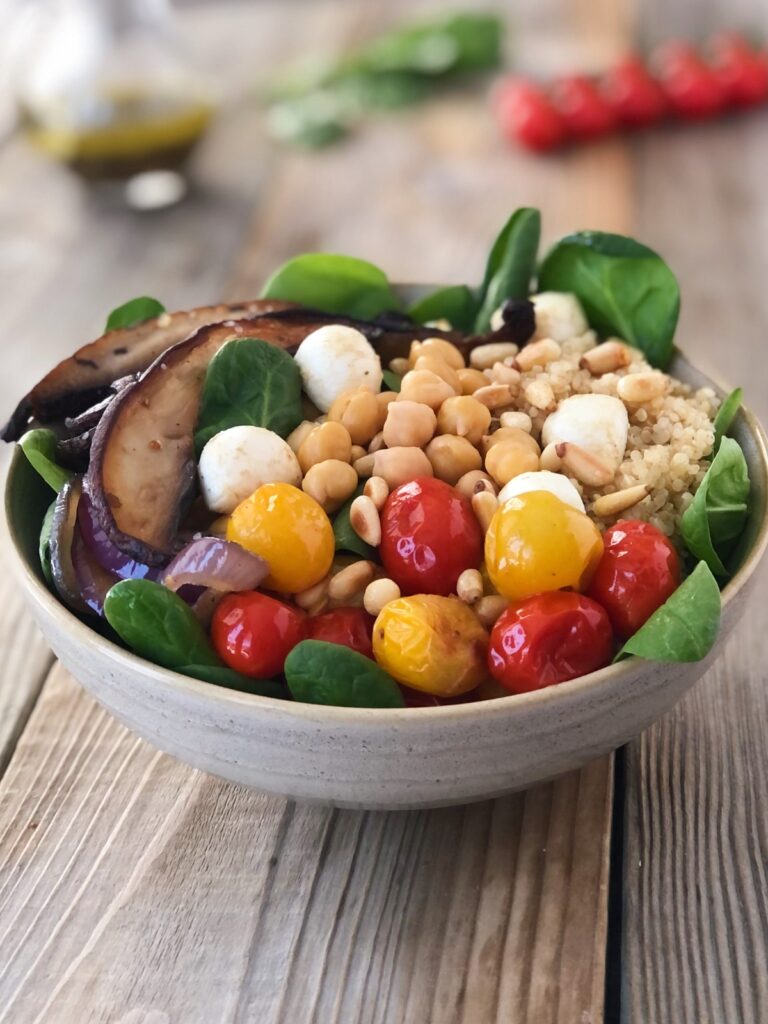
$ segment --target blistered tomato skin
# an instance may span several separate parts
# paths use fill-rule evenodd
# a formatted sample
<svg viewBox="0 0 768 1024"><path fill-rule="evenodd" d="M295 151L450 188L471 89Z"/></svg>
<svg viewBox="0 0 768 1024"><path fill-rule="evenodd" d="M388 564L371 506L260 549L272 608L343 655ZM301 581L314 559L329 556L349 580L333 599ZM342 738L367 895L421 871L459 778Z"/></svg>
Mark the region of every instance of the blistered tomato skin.
<svg viewBox="0 0 768 1024"><path fill-rule="evenodd" d="M454 697L473 689L481 683L486 675L487 634L470 608L457 598L426 594L402 598L388 603L377 618L374 626L373 645L376 662L401 684L438 697Z"/></svg>
<svg viewBox="0 0 768 1024"><path fill-rule="evenodd" d="M572 592L549 592L532 597L509 607L496 622L491 634L488 655L488 668L494 678L511 693L525 693L569 680L596 670L611 662L614 644L610 622L604 609L588 597Z"/></svg>
<svg viewBox="0 0 768 1024"><path fill-rule="evenodd" d="M330 570L335 548L333 530L329 518L317 502L298 488L285 483L270 483L259 488L235 509L227 522L227 539L264 558L269 563L270 573L263 585L267 589L290 594L303 591L321 580Z"/></svg>
<svg viewBox="0 0 768 1024"><path fill-rule="evenodd" d="M372 636L374 620L364 609L356 607L342 607L311 617L308 621L308 638L343 645L368 657L373 659Z"/></svg>
<svg viewBox="0 0 768 1024"><path fill-rule="evenodd" d="M525 493L506 502L494 514L485 540L485 558L488 574L496 590L511 601L517 601L533 595L567 587L582 591L589 585L603 552L603 542L598 529L588 516L562 501L550 492L539 491Z"/></svg>
<svg viewBox="0 0 768 1024"><path fill-rule="evenodd" d="M435 594L446 596L454 592L458 577L466 568L476 568L482 560L482 532L468 500L442 480L428 478L418 478L396 488L389 496L381 514L382 539L379 551L386 572L399 586L403 594Z"/></svg>
<svg viewBox="0 0 768 1024"><path fill-rule="evenodd" d="M306 617L294 607L262 593L251 591L229 594L223 598L214 612L211 627L211 639L216 652L228 667L251 678L264 679L271 678L282 673L286 657L295 646L306 637Z"/></svg>
<svg viewBox="0 0 768 1024"><path fill-rule="evenodd" d="M605 608L615 632L624 639L633 635L679 586L681 579L680 559L672 543L653 525L637 520L619 521L603 534L605 549L588 592L590 596Z"/></svg>

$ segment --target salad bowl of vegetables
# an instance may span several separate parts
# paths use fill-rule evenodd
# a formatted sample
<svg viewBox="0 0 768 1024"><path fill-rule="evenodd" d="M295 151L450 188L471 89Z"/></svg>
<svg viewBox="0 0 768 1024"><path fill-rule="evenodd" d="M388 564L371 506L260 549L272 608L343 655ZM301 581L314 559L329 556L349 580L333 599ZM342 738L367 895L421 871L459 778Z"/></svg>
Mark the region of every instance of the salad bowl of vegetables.
<svg viewBox="0 0 768 1024"><path fill-rule="evenodd" d="M345 806L411 808L486 799L552 777L614 749L669 710L712 662L738 619L767 543L765 435L736 392L725 396L673 347L679 306L678 283L659 256L630 238L587 232L563 238L538 264L538 211L518 210L496 239L480 286L394 287L380 270L358 259L322 254L299 256L276 271L257 300L169 314L155 299L135 299L111 313L105 334L58 365L23 399L4 431L5 440L18 442L6 483L6 514L16 564L32 613L61 662L112 714L148 741L195 767L276 794Z"/></svg>

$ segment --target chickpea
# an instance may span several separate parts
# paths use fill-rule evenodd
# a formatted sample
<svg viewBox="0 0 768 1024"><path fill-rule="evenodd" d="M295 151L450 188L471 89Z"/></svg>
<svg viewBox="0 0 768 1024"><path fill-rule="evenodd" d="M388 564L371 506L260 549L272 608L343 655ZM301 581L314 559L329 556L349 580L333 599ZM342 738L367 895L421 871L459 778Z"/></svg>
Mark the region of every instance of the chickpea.
<svg viewBox="0 0 768 1024"><path fill-rule="evenodd" d="M483 454L487 455L491 448L500 443L514 442L531 451L538 456L540 452L539 445L531 435L522 429L514 426L503 426L494 432L483 437L481 447Z"/></svg>
<svg viewBox="0 0 768 1024"><path fill-rule="evenodd" d="M341 424L337 422L326 422L314 427L298 448L297 456L303 473L307 473L312 466L329 459L333 459L348 463L351 459L352 442L348 430Z"/></svg>
<svg viewBox="0 0 768 1024"><path fill-rule="evenodd" d="M435 356L425 355L421 355L416 360L414 367L415 371L424 370L429 370L448 383L456 394L460 393L461 389L461 384L457 372L441 359Z"/></svg>
<svg viewBox="0 0 768 1024"><path fill-rule="evenodd" d="M302 481L302 488L308 495L316 500L327 513L335 512L354 492L358 483L358 475L352 466L345 462L334 459L329 459L311 466Z"/></svg>
<svg viewBox="0 0 768 1024"><path fill-rule="evenodd" d="M474 348L470 354L470 366L479 370L491 369L497 363L509 359L513 359L519 351L518 345L510 342L497 342L478 346Z"/></svg>
<svg viewBox="0 0 768 1024"><path fill-rule="evenodd" d="M531 472L537 470L539 466L539 460L538 455L526 447L514 441L507 441L490 447L485 459L485 468L499 486L503 486L516 476L524 472Z"/></svg>
<svg viewBox="0 0 768 1024"><path fill-rule="evenodd" d="M351 450L351 462L353 463L367 454L366 448L361 445L357 445L353 444Z"/></svg>
<svg viewBox="0 0 768 1024"><path fill-rule="evenodd" d="M482 371L472 368L456 371L461 385L461 393L465 395L470 395L481 388L487 386L489 380Z"/></svg>
<svg viewBox="0 0 768 1024"><path fill-rule="evenodd" d="M386 420L388 408L391 403L397 400L399 394L391 391L379 392L375 397L378 408L378 425L377 430L381 430Z"/></svg>
<svg viewBox="0 0 768 1024"><path fill-rule="evenodd" d="M339 422L348 430L353 444L365 446L379 429L379 408L376 395L363 386L342 392L331 405L328 414L328 420Z"/></svg>
<svg viewBox="0 0 768 1024"><path fill-rule="evenodd" d="M466 365L464 357L459 349L453 343L441 338L433 337L420 341L416 340L412 342L409 357L410 365L414 366L417 359L422 356L434 356L455 370L463 369Z"/></svg>
<svg viewBox="0 0 768 1024"><path fill-rule="evenodd" d="M471 500L473 494L486 490L495 495L497 490L496 486L489 475L481 470L471 470L463 475L457 482L455 486L456 490Z"/></svg>
<svg viewBox="0 0 768 1024"><path fill-rule="evenodd" d="M400 393L396 396L398 401L408 401L420 402L429 406L436 411L446 399L454 396L456 392L446 381L436 374L428 370L411 370L403 379Z"/></svg>
<svg viewBox="0 0 768 1024"><path fill-rule="evenodd" d="M487 407L470 396L457 396L448 399L441 405L437 420L437 429L439 434L455 434L462 437L466 437L473 445L477 445L481 439L488 431L491 421L491 412Z"/></svg>
<svg viewBox="0 0 768 1024"><path fill-rule="evenodd" d="M466 438L448 434L443 434L434 438L426 448L426 452L436 477L452 485L456 484L461 477L472 470L479 470L482 466L482 460L479 452Z"/></svg>
<svg viewBox="0 0 768 1024"><path fill-rule="evenodd" d="M300 447L303 442L316 426L315 422L307 420L303 420L288 436L286 442L296 455Z"/></svg>
<svg viewBox="0 0 768 1024"><path fill-rule="evenodd" d="M388 447L409 446L423 448L435 434L437 419L432 408L422 403L406 400L390 404L383 430L383 439Z"/></svg>
<svg viewBox="0 0 768 1024"><path fill-rule="evenodd" d="M434 475L432 466L428 457L421 449L412 447L395 447L381 450L374 455L373 470L372 475L383 478L391 490L417 477Z"/></svg>

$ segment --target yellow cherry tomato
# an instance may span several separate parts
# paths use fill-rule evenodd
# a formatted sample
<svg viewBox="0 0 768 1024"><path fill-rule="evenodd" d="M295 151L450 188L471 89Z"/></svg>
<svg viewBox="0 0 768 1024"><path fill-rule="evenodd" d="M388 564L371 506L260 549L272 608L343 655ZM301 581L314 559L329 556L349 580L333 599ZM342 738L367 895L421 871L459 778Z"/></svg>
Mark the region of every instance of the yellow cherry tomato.
<svg viewBox="0 0 768 1024"><path fill-rule="evenodd" d="M506 502L496 511L490 524L485 540L485 560L492 583L500 594L512 601L519 600L544 592L570 587L580 591L588 586L603 552L603 542L599 530L589 517L561 500L550 492L537 491L525 493Z"/></svg>
<svg viewBox="0 0 768 1024"><path fill-rule="evenodd" d="M314 585L328 573L333 559L335 546L332 525L324 510L315 500L298 488L286 483L269 483L258 488L233 511L227 525L227 539L266 559L271 572L262 585L266 588L285 593L297 593Z"/></svg>
<svg viewBox="0 0 768 1024"><path fill-rule="evenodd" d="M416 595L391 601L382 610L376 620L373 631L373 647L375 659L387 672L404 685L441 697L453 697L473 689L487 677L486 656L488 637L480 622L468 606L457 598L432 595Z"/></svg>

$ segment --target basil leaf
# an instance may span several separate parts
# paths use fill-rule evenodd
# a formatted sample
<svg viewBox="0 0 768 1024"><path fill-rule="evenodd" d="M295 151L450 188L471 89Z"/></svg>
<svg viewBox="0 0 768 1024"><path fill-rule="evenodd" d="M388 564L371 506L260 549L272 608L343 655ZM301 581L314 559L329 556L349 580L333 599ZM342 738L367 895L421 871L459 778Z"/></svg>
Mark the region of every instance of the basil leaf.
<svg viewBox="0 0 768 1024"><path fill-rule="evenodd" d="M199 680L239 691L272 698L285 698L286 694L283 686L278 681L267 679L254 679L240 674L224 666L203 664L205 665L185 665L174 669L179 673Z"/></svg>
<svg viewBox="0 0 768 1024"><path fill-rule="evenodd" d="M41 568L45 579L49 586L55 586L52 568L51 551L51 539L54 515L56 508L56 500L54 500L48 508L45 514L41 528L39 540L39 556Z"/></svg>
<svg viewBox="0 0 768 1024"><path fill-rule="evenodd" d="M715 435L713 447L713 451L716 455L722 439L728 432L741 406L743 399L743 388L735 388L724 400L714 420L714 427Z"/></svg>
<svg viewBox="0 0 768 1024"><path fill-rule="evenodd" d="M57 494L62 488L74 475L71 471L60 466L56 462L56 437L51 430L44 428L36 428L25 433L19 441L19 445L30 464L41 477Z"/></svg>
<svg viewBox="0 0 768 1024"><path fill-rule="evenodd" d="M350 508L354 499L363 493L363 485L361 485L344 505L338 510L333 522L333 527L336 550L351 552L359 555L366 560L378 561L377 551L362 540L352 528L350 521Z"/></svg>
<svg viewBox="0 0 768 1024"><path fill-rule="evenodd" d="M725 436L691 504L682 517L681 534L688 549L699 559L705 561L716 575L724 576L730 575L722 560L743 530L749 515L750 482L748 468L743 452L735 440Z"/></svg>
<svg viewBox="0 0 768 1024"><path fill-rule="evenodd" d="M565 237L550 250L540 267L538 285L540 291L556 291L576 294L583 306L591 326L604 335L616 334L643 352L651 364L664 370L674 352L673 338L679 316L680 298L677 280L665 262L652 250L630 238L601 232L582 232Z"/></svg>
<svg viewBox="0 0 768 1024"><path fill-rule="evenodd" d="M303 419L301 400L301 376L294 359L285 351L260 339L243 338L230 341L219 350L209 364L204 383L195 438L196 450L200 451L211 437L227 428L244 425L262 426L285 438Z"/></svg>
<svg viewBox="0 0 768 1024"><path fill-rule="evenodd" d="M271 134L281 141L312 148L320 148L333 143L344 137L348 131L348 126L341 106L336 98L326 90L303 96L287 98L274 103L268 113L268 126Z"/></svg>
<svg viewBox="0 0 768 1024"><path fill-rule="evenodd" d="M335 84L334 91L339 100L345 104L347 109L355 114L361 113L367 110L390 110L405 107L421 101L431 94L434 88L433 83L422 75L406 71L396 71L374 72L362 70L341 77Z"/></svg>
<svg viewBox="0 0 768 1024"><path fill-rule="evenodd" d="M135 298L115 309L110 313L106 323L105 332L121 328L130 328L162 314L165 310L164 305L154 298L144 296Z"/></svg>
<svg viewBox="0 0 768 1024"><path fill-rule="evenodd" d="M206 665L220 667L220 663L212 648L204 631L191 609L180 597L160 584L147 580L132 579L119 581L108 591L104 604L105 618L125 644L137 654L158 665L175 669L185 665Z"/></svg>
<svg viewBox="0 0 768 1024"><path fill-rule="evenodd" d="M262 291L262 297L296 302L321 311L370 320L382 313L400 308L400 302L394 293L385 274L371 263L344 255L316 253L301 255L287 262L273 274Z"/></svg>
<svg viewBox="0 0 768 1024"><path fill-rule="evenodd" d="M411 71L432 76L497 68L501 57L502 22L492 15L466 13L440 17L420 24L408 25L385 34L367 45L358 53L355 63L369 70L382 71Z"/></svg>
<svg viewBox="0 0 768 1024"><path fill-rule="evenodd" d="M384 369L382 372L383 383L387 386L382 389L398 393L400 392L402 384L402 377L390 370Z"/></svg>
<svg viewBox="0 0 768 1024"><path fill-rule="evenodd" d="M473 330L478 307L478 301L471 289L465 285L454 285L438 289L414 303L407 311L416 322L423 324L444 319L448 321L452 327L467 333Z"/></svg>
<svg viewBox="0 0 768 1024"><path fill-rule="evenodd" d="M299 643L289 654L285 662L285 674L288 687L295 700L307 703L354 707L404 707L404 699L396 681L371 659L345 646L316 640L306 640Z"/></svg>
<svg viewBox="0 0 768 1024"><path fill-rule="evenodd" d="M634 655L648 660L671 662L693 662L703 659L714 644L719 629L721 606L719 586L706 563L701 561L692 573L668 599L623 646L615 661Z"/></svg>
<svg viewBox="0 0 768 1024"><path fill-rule="evenodd" d="M488 330L493 312L507 299L526 299L530 293L531 283L535 270L541 230L541 218L538 210L531 208L520 208L512 214L494 243L489 257L479 295L479 306L474 325L475 332L480 333Z"/></svg>

